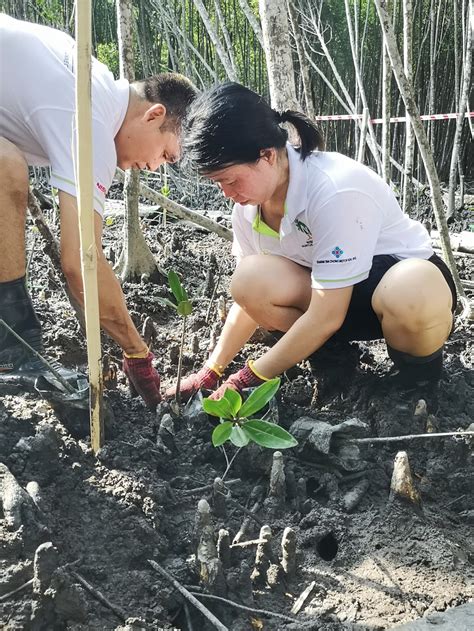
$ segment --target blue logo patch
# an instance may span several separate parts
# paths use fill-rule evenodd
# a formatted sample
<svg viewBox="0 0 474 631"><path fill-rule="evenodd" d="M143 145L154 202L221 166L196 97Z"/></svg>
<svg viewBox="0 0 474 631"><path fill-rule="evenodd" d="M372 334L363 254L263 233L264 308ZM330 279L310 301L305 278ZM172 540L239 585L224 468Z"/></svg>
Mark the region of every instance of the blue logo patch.
<svg viewBox="0 0 474 631"><path fill-rule="evenodd" d="M336 246L332 251L333 256L334 256L338 259L341 257L344 252L339 246Z"/></svg>

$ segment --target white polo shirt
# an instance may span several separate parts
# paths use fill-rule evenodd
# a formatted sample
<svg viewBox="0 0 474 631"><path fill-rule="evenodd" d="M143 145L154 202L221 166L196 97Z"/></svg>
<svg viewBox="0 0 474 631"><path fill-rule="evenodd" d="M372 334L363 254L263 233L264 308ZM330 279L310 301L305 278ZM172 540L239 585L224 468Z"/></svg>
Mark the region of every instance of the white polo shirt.
<svg viewBox="0 0 474 631"><path fill-rule="evenodd" d="M75 61L75 41L68 35L60 31L44 26L17 20L0 13L0 135L14 143L24 154L30 165L41 166L51 165L51 185L76 197L74 161ZM129 97L129 83L124 80L115 81L112 74L105 66L93 58L91 85L92 98L94 209L102 215L105 197L114 177L117 160L114 138L123 122L127 110Z"/></svg>
<svg viewBox="0 0 474 631"><path fill-rule="evenodd" d="M389 254L399 258L429 258L433 253L429 234L423 226L403 213L390 187L371 169L339 153L327 152L314 152L302 162L299 152L287 143L290 176L284 215L278 234L259 220L257 206L235 204L232 216L234 239L232 252L238 260L251 254L273 254L288 258L312 270L312 287L317 289L338 288L354 285L368 278L374 255Z"/></svg>

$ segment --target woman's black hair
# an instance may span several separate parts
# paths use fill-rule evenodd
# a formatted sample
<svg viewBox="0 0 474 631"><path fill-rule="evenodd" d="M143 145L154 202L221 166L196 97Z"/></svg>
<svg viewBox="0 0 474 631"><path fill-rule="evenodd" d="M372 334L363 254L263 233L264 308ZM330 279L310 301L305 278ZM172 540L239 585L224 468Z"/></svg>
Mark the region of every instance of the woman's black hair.
<svg viewBox="0 0 474 631"><path fill-rule="evenodd" d="M189 114L183 142L183 147L186 157L195 163L200 173L211 172L230 165L256 162L260 158L261 150L271 148L279 149L284 147L288 139L288 133L279 123L290 123L296 130L300 139L299 150L303 161L315 148L324 149L324 140L317 126L302 113L290 110L280 113L272 109L261 96L237 83L224 83L213 88L199 96L192 106Z"/></svg>

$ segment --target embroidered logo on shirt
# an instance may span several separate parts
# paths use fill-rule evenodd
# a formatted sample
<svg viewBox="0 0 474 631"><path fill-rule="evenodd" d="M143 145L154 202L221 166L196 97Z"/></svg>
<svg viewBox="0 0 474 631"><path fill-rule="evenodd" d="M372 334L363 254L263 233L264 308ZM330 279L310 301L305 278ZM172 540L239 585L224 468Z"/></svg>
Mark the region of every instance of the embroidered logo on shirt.
<svg viewBox="0 0 474 631"><path fill-rule="evenodd" d="M305 223L297 219L296 219L294 223L298 231L299 231L306 235L307 239L306 243L303 244L302 247L306 247L313 246L313 239L311 231Z"/></svg>
<svg viewBox="0 0 474 631"><path fill-rule="evenodd" d="M332 251L331 253L338 259L344 254L344 252L339 246L336 246Z"/></svg>
<svg viewBox="0 0 474 631"><path fill-rule="evenodd" d="M96 185L99 190L105 195L107 191L107 190L104 185L99 182L97 182Z"/></svg>

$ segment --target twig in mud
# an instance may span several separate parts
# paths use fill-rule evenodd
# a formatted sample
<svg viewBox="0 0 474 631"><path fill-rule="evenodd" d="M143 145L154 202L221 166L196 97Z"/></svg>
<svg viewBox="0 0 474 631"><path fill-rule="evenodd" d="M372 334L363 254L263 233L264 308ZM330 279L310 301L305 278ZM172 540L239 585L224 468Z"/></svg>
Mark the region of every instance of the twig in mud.
<svg viewBox="0 0 474 631"><path fill-rule="evenodd" d="M474 436L474 431L457 431L453 432L430 433L422 434L417 434L385 437L363 438L344 438L343 440L347 442L359 444L390 442L405 441L410 441L421 438L423 439L427 438L450 437L461 436L459 437L468 436Z"/></svg>
<svg viewBox="0 0 474 631"><path fill-rule="evenodd" d="M225 603L248 612L277 618L285 621L292 622L298 622L298 618L292 618L288 616L267 610L248 607L222 597L217 596L209 594L205 594L197 592L190 592L190 594L203 598L213 599L214 600Z"/></svg>
<svg viewBox="0 0 474 631"><path fill-rule="evenodd" d="M294 603L290 613L298 614L301 609L304 605L307 599L313 590L317 582L312 581L305 589L300 595Z"/></svg>
<svg viewBox="0 0 474 631"><path fill-rule="evenodd" d="M230 545L230 548L242 547L242 548L260 544L265 543L265 539L257 539L240 542L234 543Z"/></svg>
<svg viewBox="0 0 474 631"><path fill-rule="evenodd" d="M254 520L259 526L263 526L264 525L262 521L256 516L254 511L249 509L244 506L239 502L233 498L231 497L227 497L228 501L233 504L241 510L248 516ZM258 507L256 508L259 508L261 504L258 501Z"/></svg>
<svg viewBox="0 0 474 631"><path fill-rule="evenodd" d="M184 606L185 613L187 628L188 626L188 631L193 631L193 626L189 608L186 602L185 601Z"/></svg>
<svg viewBox="0 0 474 631"><path fill-rule="evenodd" d="M70 571L70 574L80 582L83 587L102 604L112 611L123 623L128 617L127 613L118 606L110 602L99 590L95 588L90 584L79 574L75 571Z"/></svg>
<svg viewBox="0 0 474 631"><path fill-rule="evenodd" d="M215 627L221 631L228 631L230 630L201 603L195 597L195 595L190 592L171 575L155 561L149 559L148 562L154 570L155 570L165 578L191 603L205 616L208 621L212 623Z"/></svg>
<svg viewBox="0 0 474 631"><path fill-rule="evenodd" d="M205 319L205 324L209 324L210 315L217 291L221 276L221 272L222 273L220 268L218 268L217 273L217 275L215 283L206 314Z"/></svg>
<svg viewBox="0 0 474 631"><path fill-rule="evenodd" d="M191 495L212 490L214 486L213 484L209 484L204 486L191 489L174 489L172 490L180 492L185 496ZM233 485L241 483L241 479L230 480L224 483L227 485Z"/></svg>
<svg viewBox="0 0 474 631"><path fill-rule="evenodd" d="M466 494L464 494L454 499L443 505L443 508L447 508L452 506L458 502L460 500L465 498L466 496Z"/></svg>
<svg viewBox="0 0 474 631"><path fill-rule="evenodd" d="M32 578L25 583L13 590L1 596L0 597L0 602L3 602L7 600L12 596L22 591L31 586L32 586L33 582L34 579Z"/></svg>

